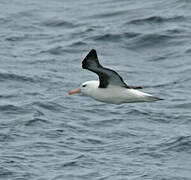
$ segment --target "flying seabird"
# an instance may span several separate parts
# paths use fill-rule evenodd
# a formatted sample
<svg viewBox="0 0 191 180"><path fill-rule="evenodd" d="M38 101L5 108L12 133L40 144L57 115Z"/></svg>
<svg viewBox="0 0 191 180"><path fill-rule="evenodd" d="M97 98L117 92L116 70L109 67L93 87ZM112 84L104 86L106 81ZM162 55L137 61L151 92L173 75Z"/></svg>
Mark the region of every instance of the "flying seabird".
<svg viewBox="0 0 191 180"><path fill-rule="evenodd" d="M92 49L87 55L82 62L82 68L93 72L97 74L99 78L99 81L95 80L85 82L78 88L74 90L69 91L68 94L71 95L77 93L81 93L88 96L92 97L93 99L107 103L116 104L128 103L141 102L151 102L159 100L163 100L150 94L142 92L136 89L140 89L143 87L137 86L130 86L125 83L122 78L118 73L113 70L103 67L99 62L97 55L96 50Z"/></svg>

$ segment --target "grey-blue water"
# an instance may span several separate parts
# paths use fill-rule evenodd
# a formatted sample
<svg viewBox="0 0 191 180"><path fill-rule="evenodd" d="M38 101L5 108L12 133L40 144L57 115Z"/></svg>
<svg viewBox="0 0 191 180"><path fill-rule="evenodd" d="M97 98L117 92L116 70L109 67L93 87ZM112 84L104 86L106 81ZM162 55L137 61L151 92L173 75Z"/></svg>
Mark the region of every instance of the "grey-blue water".
<svg viewBox="0 0 191 180"><path fill-rule="evenodd" d="M156 1L150 0L96 0L92 1L86 0L71 1L57 0L0 0L0 179L5 180L154 180L191 180L191 0L160 0ZM92 48L96 49L101 63L105 66L117 70L128 84L145 86L144 91L164 99L154 103L141 103L117 105L105 104L80 95L68 96L68 90L75 88L85 81L98 79L94 73L81 69L81 61Z"/></svg>

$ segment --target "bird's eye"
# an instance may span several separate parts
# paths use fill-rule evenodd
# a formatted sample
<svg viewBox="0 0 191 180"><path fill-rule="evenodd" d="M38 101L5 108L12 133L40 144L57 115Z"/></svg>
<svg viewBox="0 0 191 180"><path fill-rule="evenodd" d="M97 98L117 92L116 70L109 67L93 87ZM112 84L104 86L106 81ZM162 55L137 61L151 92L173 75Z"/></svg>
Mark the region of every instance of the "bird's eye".
<svg viewBox="0 0 191 180"><path fill-rule="evenodd" d="M82 85L82 87L86 87L86 83L85 85Z"/></svg>

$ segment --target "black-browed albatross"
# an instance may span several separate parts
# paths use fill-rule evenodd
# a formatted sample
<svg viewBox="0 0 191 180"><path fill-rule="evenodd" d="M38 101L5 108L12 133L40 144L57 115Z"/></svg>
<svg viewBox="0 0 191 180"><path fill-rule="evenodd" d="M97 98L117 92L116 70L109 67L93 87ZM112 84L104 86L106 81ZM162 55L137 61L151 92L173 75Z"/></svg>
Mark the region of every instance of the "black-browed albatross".
<svg viewBox="0 0 191 180"><path fill-rule="evenodd" d="M85 69L89 70L95 73L99 76L99 81L95 80L85 82L78 88L74 90L69 91L68 94L71 95L77 93L81 93L88 96L92 97L93 99L107 103L116 104L128 103L139 102L151 102L163 99L161 99L150 94L146 93L137 90L135 89L140 89L143 87L135 86L130 86L125 83L122 78L118 73L113 70L104 67L99 63L97 55L96 50L92 49L84 59L82 62L82 68Z"/></svg>

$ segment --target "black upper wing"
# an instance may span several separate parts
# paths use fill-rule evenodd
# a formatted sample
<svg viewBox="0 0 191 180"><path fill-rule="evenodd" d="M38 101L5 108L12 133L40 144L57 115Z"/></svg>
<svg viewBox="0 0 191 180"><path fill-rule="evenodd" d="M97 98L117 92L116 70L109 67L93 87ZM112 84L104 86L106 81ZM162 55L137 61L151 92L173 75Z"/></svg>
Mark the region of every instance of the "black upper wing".
<svg viewBox="0 0 191 180"><path fill-rule="evenodd" d="M105 88L109 85L122 86L122 87L138 89L143 87L129 86L125 83L120 75L116 72L115 71L104 67L99 63L97 55L96 50L92 49L84 59L82 62L82 67L83 69L87 69L95 73L99 76L99 82L100 80L99 88Z"/></svg>

